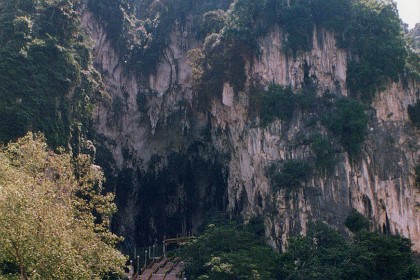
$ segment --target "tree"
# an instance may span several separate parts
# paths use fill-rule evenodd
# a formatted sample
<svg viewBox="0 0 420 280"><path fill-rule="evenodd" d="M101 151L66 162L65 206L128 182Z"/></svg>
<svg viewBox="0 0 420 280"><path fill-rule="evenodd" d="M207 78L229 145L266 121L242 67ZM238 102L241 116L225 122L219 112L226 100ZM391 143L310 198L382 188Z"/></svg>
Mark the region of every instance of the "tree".
<svg viewBox="0 0 420 280"><path fill-rule="evenodd" d="M2 118L0 124L0 142L3 144L23 136L30 130L43 132L46 136L50 146L55 148L60 146L67 147L71 145L77 150L74 137L79 134L81 138L86 135L91 116L93 103L96 98L101 98L102 84L96 71L93 66L91 51L91 43L88 39L80 24L80 16L76 9L77 1L45 0L41 1L25 0L14 1L0 0L0 67L0 114Z"/></svg>
<svg viewBox="0 0 420 280"><path fill-rule="evenodd" d="M357 211L357 210L353 209L352 210L345 220L345 225L351 232L356 233L361 231L362 230L369 230L369 220L361 214Z"/></svg>
<svg viewBox="0 0 420 280"><path fill-rule="evenodd" d="M413 259L410 242L408 239L395 236L384 235L377 232L370 232L362 228L360 232L356 233L354 242L349 242L338 232L322 222L317 222L310 225L306 236L293 237L289 241L288 251L280 256L280 264L282 267L282 279L298 279L300 280L309 279L313 280L320 279L358 279L362 280L367 279L371 280L382 279L417 279L418 275ZM350 220L354 220L355 213L352 211Z"/></svg>
<svg viewBox="0 0 420 280"><path fill-rule="evenodd" d="M250 225L243 226L233 223L215 223L209 224L202 235L182 249L182 254L187 262L186 272L189 279L215 279L219 280L226 279L277 279L277 265L278 255L269 246L265 244L263 225L255 221L251 220Z"/></svg>
<svg viewBox="0 0 420 280"><path fill-rule="evenodd" d="M372 254L374 262L374 277L370 277L370 279L385 279L389 280L406 279L418 279L419 273L413 260L413 255L411 249L412 244L410 240L404 237L384 235L378 232L370 232L363 230L356 234L355 242L355 246L365 249L363 250Z"/></svg>
<svg viewBox="0 0 420 280"><path fill-rule="evenodd" d="M19 274L21 279L101 279L108 274L121 273L126 258L113 247L119 239L109 231L110 216L116 211L112 195L101 195L103 176L102 172L98 166L94 166L88 156L82 155L74 159L69 153L62 152L54 153L48 149L44 137L39 134L29 133L15 143L11 143L0 151L0 269L0 274L6 273Z"/></svg>

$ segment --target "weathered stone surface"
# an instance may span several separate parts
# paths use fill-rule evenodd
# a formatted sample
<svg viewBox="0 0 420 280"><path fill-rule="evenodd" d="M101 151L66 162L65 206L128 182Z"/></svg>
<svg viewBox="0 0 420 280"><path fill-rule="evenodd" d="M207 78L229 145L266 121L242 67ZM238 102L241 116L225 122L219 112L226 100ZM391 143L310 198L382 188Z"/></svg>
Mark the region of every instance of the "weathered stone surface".
<svg viewBox="0 0 420 280"><path fill-rule="evenodd" d="M206 111L199 111L194 106L198 93L193 91L191 70L187 60L187 51L200 45L185 32L175 27L171 37L171 42L155 73L149 77L142 77L125 69L124 62L119 60L103 29L88 12L83 11L83 22L95 42L94 50L96 66L101 73L112 100L111 104L98 104L95 113L95 125L97 132L107 137L107 145L116 161L117 170L130 169L135 174L128 189L127 200L120 204L119 231L130 238L153 239L172 232L158 228L173 216L180 216L178 231L197 230L208 210L225 211L242 216L246 219L263 214L271 245L284 248L288 235L305 231L309 220L321 219L344 231L343 223L351 208L355 208L369 218L374 228L412 238L415 250L420 251L420 238L419 191L414 185L414 168L419 160L419 133L408 121L407 106L416 102L420 94L419 85L411 81L404 87L399 83L391 83L386 90L377 94L369 110L369 132L359 160L351 163L346 153L338 151L338 162L331 174L317 174L299 190L289 193L284 190L273 192L265 170L272 162L289 159L305 159L311 157L309 146L296 141L317 132L326 132L318 123L313 127L307 126L310 114L296 110L292 120L288 123L277 121L265 128L256 127L249 113L249 91L235 93L229 84L225 83L221 100L213 97ZM291 86L295 89L301 88L306 70L318 89L317 93L320 97L326 90L347 97L346 82L347 55L345 51L337 48L332 34L318 28L314 32L314 48L310 52L293 57L285 55L282 49L281 30L275 30L259 40L261 55L247 65L248 86L254 80L263 85L274 83ZM173 190L164 200L164 205L151 205L143 201L145 189L158 184L167 184L165 191ZM180 166L179 174L195 174L187 184L184 178L162 180L159 176L177 176L170 158L174 154L181 155L179 160L190 162ZM136 231L144 226L151 229L141 231L141 237ZM190 190L195 183L196 190Z"/></svg>

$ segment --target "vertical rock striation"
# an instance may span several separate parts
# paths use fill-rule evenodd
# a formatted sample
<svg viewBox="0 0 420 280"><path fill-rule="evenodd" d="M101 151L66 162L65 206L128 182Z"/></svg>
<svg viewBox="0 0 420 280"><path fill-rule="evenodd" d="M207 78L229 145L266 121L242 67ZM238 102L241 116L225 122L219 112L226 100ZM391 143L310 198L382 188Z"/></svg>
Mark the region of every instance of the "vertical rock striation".
<svg viewBox="0 0 420 280"><path fill-rule="evenodd" d="M419 159L419 132L408 121L407 107L419 98L420 86L414 82L392 83L383 91L377 94L367 112L369 117L368 134L359 158L352 162L342 149L337 152L337 164L331 173L316 173L300 189L290 192L283 190L273 191L266 170L274 161L311 158L310 145L301 140L314 133L325 133L325 128L318 124L308 126L313 114L296 109L291 122L276 121L264 128L256 125L255 119L250 112L250 89L255 82L266 87L272 83L290 86L296 90L301 89L307 77L316 85L318 97L330 91L339 96L347 96L346 82L347 52L336 47L334 35L320 28L314 30L314 46L311 51L293 57L283 52L282 31L278 28L259 40L260 56L246 63L247 83L244 91L236 93L228 83L224 84L222 98L213 97L206 111L200 111L195 106L198 93L194 92L192 72L187 59L187 51L199 46L185 26L175 26L171 35L171 41L154 73L147 78L127 69L108 39L104 30L88 11L83 11L83 23L95 42L94 52L97 69L101 72L110 98L109 103L97 104L95 115L95 128L98 134L103 135L115 161L115 175L120 186L126 184L124 189L116 189L120 209L118 231L131 239L152 241L165 235L188 232L199 228L206 214L211 211L226 211L234 215L241 215L245 220L258 215L264 215L267 232L273 246L283 249L290 234L305 232L308 221L320 219L344 231L343 222L353 207L369 218L374 228L412 238L415 250L420 251L419 190L415 187L414 168Z"/></svg>

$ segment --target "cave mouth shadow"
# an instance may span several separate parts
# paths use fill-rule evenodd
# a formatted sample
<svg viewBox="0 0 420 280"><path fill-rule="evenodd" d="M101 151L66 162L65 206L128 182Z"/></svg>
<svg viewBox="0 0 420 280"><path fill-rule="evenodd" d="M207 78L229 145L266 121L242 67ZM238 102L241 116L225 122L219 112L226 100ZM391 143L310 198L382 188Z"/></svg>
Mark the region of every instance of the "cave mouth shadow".
<svg viewBox="0 0 420 280"><path fill-rule="evenodd" d="M214 153L210 153L199 145L192 145L186 152L180 153L173 152L165 158L156 155L152 157L146 170L125 170L121 171L116 181L116 201L119 211L113 222L113 228L117 234L123 235L126 241L122 249L135 246L147 246L161 243L164 238L190 235L199 233L203 228L208 218L216 213L225 213L228 205L227 194L227 178L228 170L221 157ZM129 211L134 204L135 212ZM132 196L136 193L136 199Z"/></svg>

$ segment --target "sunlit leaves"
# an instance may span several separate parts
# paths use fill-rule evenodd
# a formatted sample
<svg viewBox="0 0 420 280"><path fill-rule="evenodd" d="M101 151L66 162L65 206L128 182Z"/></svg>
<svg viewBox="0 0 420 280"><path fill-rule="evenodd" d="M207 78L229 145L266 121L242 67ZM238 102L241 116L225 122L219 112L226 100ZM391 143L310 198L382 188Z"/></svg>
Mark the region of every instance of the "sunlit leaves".
<svg viewBox="0 0 420 280"><path fill-rule="evenodd" d="M0 263L9 262L17 266L21 276L25 279L100 279L109 272L121 272L125 259L114 247L119 238L109 232L110 217L116 210L113 200L113 195L101 195L103 175L99 167L93 165L87 156L81 155L74 161L69 154L62 152L58 154L48 150L43 136L28 134L23 138L10 144L0 152Z"/></svg>

